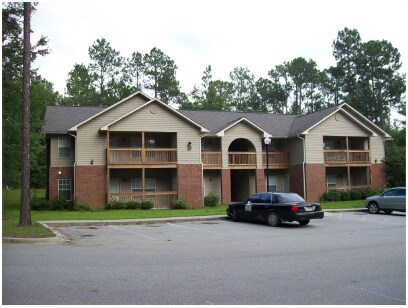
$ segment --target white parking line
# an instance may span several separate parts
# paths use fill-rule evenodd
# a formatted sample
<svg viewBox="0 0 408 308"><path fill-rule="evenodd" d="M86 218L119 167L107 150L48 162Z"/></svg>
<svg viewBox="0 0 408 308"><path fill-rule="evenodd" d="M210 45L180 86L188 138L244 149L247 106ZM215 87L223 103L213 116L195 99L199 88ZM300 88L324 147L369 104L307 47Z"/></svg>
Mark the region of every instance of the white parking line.
<svg viewBox="0 0 408 308"><path fill-rule="evenodd" d="M380 223L382 225L386 223L389 219L388 218L384 220Z"/></svg>
<svg viewBox="0 0 408 308"><path fill-rule="evenodd" d="M350 286L345 286L348 288L361 291L362 292L364 292L375 295L382 297L388 298L405 303L405 300L403 299L390 296L376 292L373 292L368 290L364 288L358 288Z"/></svg>
<svg viewBox="0 0 408 308"><path fill-rule="evenodd" d="M367 217L363 217L362 216L361 221L364 221L366 218Z"/></svg>
<svg viewBox="0 0 408 308"><path fill-rule="evenodd" d="M110 225L109 227L111 227L118 230L124 231L130 233L135 234L142 237L153 240L158 240L156 239L151 237L135 232L125 229Z"/></svg>
<svg viewBox="0 0 408 308"><path fill-rule="evenodd" d="M167 223L167 225L168 225L181 228L192 230L205 232L219 235L225 234L224 233L209 231L210 230L205 230L196 228L188 227L180 225L173 224L171 223Z"/></svg>

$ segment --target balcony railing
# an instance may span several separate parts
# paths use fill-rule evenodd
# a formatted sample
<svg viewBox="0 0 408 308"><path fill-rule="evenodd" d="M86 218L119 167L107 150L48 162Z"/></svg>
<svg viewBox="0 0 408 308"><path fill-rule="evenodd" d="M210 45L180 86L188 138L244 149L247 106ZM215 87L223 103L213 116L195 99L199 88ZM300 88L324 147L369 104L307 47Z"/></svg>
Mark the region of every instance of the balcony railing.
<svg viewBox="0 0 408 308"><path fill-rule="evenodd" d="M349 150L325 150L324 153L324 160L326 164L366 164L370 163L370 151L368 150L363 151Z"/></svg>
<svg viewBox="0 0 408 308"><path fill-rule="evenodd" d="M230 152L228 153L229 159L229 165L232 166L256 166L256 153L254 152Z"/></svg>
<svg viewBox="0 0 408 308"><path fill-rule="evenodd" d="M222 167L222 153L220 152L202 152L201 157L202 155L202 162L205 167L210 167L208 168L215 167Z"/></svg>
<svg viewBox="0 0 408 308"><path fill-rule="evenodd" d="M111 164L158 164L177 163L177 149L170 148L164 149L138 148L117 148L113 149L107 149L108 163Z"/></svg>
<svg viewBox="0 0 408 308"><path fill-rule="evenodd" d="M177 199L177 192L138 192L136 193L109 193L108 201L113 200L124 202L138 202L151 201L156 209L165 209L170 208L173 200Z"/></svg>
<svg viewBox="0 0 408 308"><path fill-rule="evenodd" d="M289 156L289 152L268 152L268 163L270 168L288 168L290 164ZM266 168L266 152L264 152L263 155L263 164Z"/></svg>

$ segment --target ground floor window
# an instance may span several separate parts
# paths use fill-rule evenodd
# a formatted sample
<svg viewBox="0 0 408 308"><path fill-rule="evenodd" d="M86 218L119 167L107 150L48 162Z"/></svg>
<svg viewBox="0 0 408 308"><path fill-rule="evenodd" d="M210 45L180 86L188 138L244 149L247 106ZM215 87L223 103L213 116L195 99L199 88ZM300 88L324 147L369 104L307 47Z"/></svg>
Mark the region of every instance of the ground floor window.
<svg viewBox="0 0 408 308"><path fill-rule="evenodd" d="M60 197L64 197L66 201L71 201L71 197L72 193L71 192L71 179L58 179L58 196Z"/></svg>
<svg viewBox="0 0 408 308"><path fill-rule="evenodd" d="M336 187L336 175L326 175L326 186L327 188L331 188Z"/></svg>
<svg viewBox="0 0 408 308"><path fill-rule="evenodd" d="M132 178L131 181L131 191L134 192L142 192L142 179L140 178ZM152 192L156 191L156 179L154 178L146 178L145 181L145 191L148 192Z"/></svg>
<svg viewBox="0 0 408 308"><path fill-rule="evenodd" d="M277 177L275 176L269 176L269 187L267 187L267 191L270 192L276 192L277 190Z"/></svg>

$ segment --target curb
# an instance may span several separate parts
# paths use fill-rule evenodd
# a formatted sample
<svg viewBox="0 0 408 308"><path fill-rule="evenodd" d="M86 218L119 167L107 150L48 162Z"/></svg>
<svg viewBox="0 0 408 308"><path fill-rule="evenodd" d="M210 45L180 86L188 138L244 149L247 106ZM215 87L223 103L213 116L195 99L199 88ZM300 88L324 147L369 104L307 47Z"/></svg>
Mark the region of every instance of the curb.
<svg viewBox="0 0 408 308"><path fill-rule="evenodd" d="M224 220L229 218L225 215L213 215L211 216L178 217L166 218L158 218L136 219L105 220L86 220L64 221L37 221L42 225L53 232L57 236L48 238L19 238L3 237L3 243L35 244L61 244L70 242L72 240L54 228L63 227L86 226L97 226L120 225L143 225L163 223L174 223L198 221ZM324 210L324 212L338 213L349 212L362 212L368 210L365 208L355 208L353 209L336 209Z"/></svg>

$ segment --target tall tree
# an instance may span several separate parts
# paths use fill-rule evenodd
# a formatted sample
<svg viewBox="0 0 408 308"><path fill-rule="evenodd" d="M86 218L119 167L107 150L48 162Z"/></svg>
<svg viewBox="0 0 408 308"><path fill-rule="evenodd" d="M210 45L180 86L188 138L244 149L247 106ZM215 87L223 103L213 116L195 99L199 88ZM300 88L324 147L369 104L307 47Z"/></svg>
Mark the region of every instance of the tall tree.
<svg viewBox="0 0 408 308"><path fill-rule="evenodd" d="M30 204L30 71L31 45L30 41L31 29L31 2L24 2L24 38L23 61L23 90L22 88L23 96L22 121L22 169L21 192L21 202L19 224L21 226L27 226L31 225Z"/></svg>
<svg viewBox="0 0 408 308"><path fill-rule="evenodd" d="M161 50L155 47L149 53L144 55L143 59L144 63L145 87L147 89L153 90L154 96L166 103L176 102L178 96L181 93L179 83L176 78L177 67L172 59L161 51Z"/></svg>
<svg viewBox="0 0 408 308"><path fill-rule="evenodd" d="M63 104L78 105L85 106L94 104L96 97L96 92L94 87L92 83L92 78L88 70L85 65L81 64L75 64L74 69L69 72L69 77L66 84L66 96Z"/></svg>
<svg viewBox="0 0 408 308"><path fill-rule="evenodd" d="M284 113L288 113L289 109L289 101L290 95L293 89L293 85L290 76L288 68L289 62L284 62L283 64L275 66L275 69L271 69L268 73L271 79L274 86L274 91L278 100L279 100L280 104L284 110Z"/></svg>
<svg viewBox="0 0 408 308"><path fill-rule="evenodd" d="M24 44L23 39L24 3L3 3L2 20L2 40L3 46L2 60L3 64L2 79L2 111L3 119L2 124L3 152L2 171L3 183L9 186L17 187L21 185L21 174L22 162L21 158L22 144L22 90L23 56ZM31 69L32 78L30 94L30 109L31 123L30 128L31 134L30 145L31 185L45 187L45 174L40 169L45 167L45 150L41 147L44 140L41 131L41 127L45 110L45 106L51 102L55 101L57 94L53 92L53 96L42 96L41 86L35 81L36 71ZM47 39L41 36L40 40L33 43L31 53L31 61L34 61L37 57L48 54ZM32 4L32 13L35 13L36 3ZM52 86L49 85L52 91Z"/></svg>
<svg viewBox="0 0 408 308"><path fill-rule="evenodd" d="M357 67L359 56L361 52L361 38L359 32L355 29L350 29L346 27L341 31L338 32L338 36L333 43L333 54L337 62L337 66L340 71L339 76L343 77L341 83L344 96L345 102L355 107L359 107L358 104L359 104L357 90L358 86L357 85Z"/></svg>
<svg viewBox="0 0 408 308"><path fill-rule="evenodd" d="M106 41L106 39L102 38L95 41L92 46L89 47L88 51L91 62L89 66L89 70L97 92L97 98L94 103L100 105L108 105L114 103L121 98L112 95L108 85L112 86L117 80L123 69L123 59L118 51L111 47L110 43Z"/></svg>
<svg viewBox="0 0 408 308"><path fill-rule="evenodd" d="M144 71L145 67L144 68L143 55L139 52L133 52L131 58L127 60L127 73L129 77L131 83L135 88L137 90L142 90L142 83Z"/></svg>
<svg viewBox="0 0 408 308"><path fill-rule="evenodd" d="M230 74L230 79L233 86L234 92L232 103L233 108L238 111L250 111L258 108L251 105L252 101L251 99L253 96L255 83L255 79L254 75L250 72L248 68L236 67Z"/></svg>

